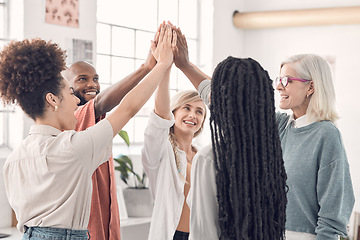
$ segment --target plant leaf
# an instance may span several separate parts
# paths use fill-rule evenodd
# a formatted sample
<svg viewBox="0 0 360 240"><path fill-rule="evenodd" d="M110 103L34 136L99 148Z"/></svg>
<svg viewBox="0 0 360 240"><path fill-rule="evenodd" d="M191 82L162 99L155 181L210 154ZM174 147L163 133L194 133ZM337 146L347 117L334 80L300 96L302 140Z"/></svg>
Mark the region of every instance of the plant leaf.
<svg viewBox="0 0 360 240"><path fill-rule="evenodd" d="M121 179L127 184L127 180L128 176L125 177L123 174L120 174Z"/></svg>
<svg viewBox="0 0 360 240"><path fill-rule="evenodd" d="M145 171L143 171L142 180L143 181L141 181L144 186L145 186L145 183L146 175Z"/></svg>
<svg viewBox="0 0 360 240"><path fill-rule="evenodd" d="M125 142L127 145L128 147L130 144L129 137L127 132L123 130L121 130L118 134Z"/></svg>
<svg viewBox="0 0 360 240"><path fill-rule="evenodd" d="M124 155L119 155L119 157L118 158L114 158L114 162L115 161L120 165L124 165L126 166L133 171L133 165L131 160L128 156Z"/></svg>

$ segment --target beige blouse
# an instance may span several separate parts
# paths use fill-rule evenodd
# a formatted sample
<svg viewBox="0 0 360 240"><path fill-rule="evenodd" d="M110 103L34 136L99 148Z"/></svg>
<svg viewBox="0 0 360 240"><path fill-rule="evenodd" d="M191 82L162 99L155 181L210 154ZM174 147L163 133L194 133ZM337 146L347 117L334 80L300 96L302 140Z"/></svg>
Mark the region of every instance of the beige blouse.
<svg viewBox="0 0 360 240"><path fill-rule="evenodd" d="M33 125L30 130L29 136L10 154L3 168L6 192L9 202L15 213L18 221L17 228L24 233L24 225L29 227L34 226L45 227L66 228L80 230L86 230L88 225L90 210L92 185L91 178L93 173L99 165L108 160L111 155L112 147L113 132L111 124L106 119L82 132L70 131L61 132L57 129L47 125Z"/></svg>

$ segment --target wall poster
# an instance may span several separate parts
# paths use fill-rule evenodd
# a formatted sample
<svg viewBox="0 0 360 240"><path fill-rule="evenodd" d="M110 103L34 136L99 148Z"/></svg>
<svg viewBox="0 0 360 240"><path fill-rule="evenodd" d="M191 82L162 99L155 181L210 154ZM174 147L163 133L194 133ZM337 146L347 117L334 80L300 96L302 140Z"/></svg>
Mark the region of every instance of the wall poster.
<svg viewBox="0 0 360 240"><path fill-rule="evenodd" d="M66 26L71 27L78 28L79 26L79 0L46 0L46 7L45 22L47 23Z"/></svg>

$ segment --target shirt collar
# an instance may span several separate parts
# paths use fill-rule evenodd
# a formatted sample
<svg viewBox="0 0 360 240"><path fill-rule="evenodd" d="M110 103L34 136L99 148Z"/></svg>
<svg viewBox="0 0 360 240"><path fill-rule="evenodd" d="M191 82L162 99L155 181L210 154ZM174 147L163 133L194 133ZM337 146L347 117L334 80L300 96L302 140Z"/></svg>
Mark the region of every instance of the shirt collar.
<svg viewBox="0 0 360 240"><path fill-rule="evenodd" d="M56 136L62 132L60 130L49 125L38 125L34 124L36 125L32 125L29 132L29 135L39 134L43 135L47 135Z"/></svg>
<svg viewBox="0 0 360 240"><path fill-rule="evenodd" d="M308 121L306 117L306 114L296 119L294 119L294 115L292 115L294 114L290 115L290 117L286 126L287 128L291 123L292 125L292 127L297 128L305 127L305 126L309 125L315 121Z"/></svg>

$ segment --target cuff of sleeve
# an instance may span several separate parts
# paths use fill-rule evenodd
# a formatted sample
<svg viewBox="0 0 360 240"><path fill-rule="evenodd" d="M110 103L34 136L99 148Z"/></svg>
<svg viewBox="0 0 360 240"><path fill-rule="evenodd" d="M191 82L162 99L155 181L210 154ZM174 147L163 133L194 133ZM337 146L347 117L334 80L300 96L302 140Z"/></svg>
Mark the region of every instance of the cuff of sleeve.
<svg viewBox="0 0 360 240"><path fill-rule="evenodd" d="M173 114L171 114L171 118L170 120L166 119L164 119L159 116L153 111L150 113L149 120L149 125L151 124L158 128L163 129L168 129L172 126L173 126L175 122Z"/></svg>
<svg viewBox="0 0 360 240"><path fill-rule="evenodd" d="M209 95L211 90L211 80L205 79L200 83L198 87L198 91L200 95L200 96L204 103L208 106L210 105Z"/></svg>

